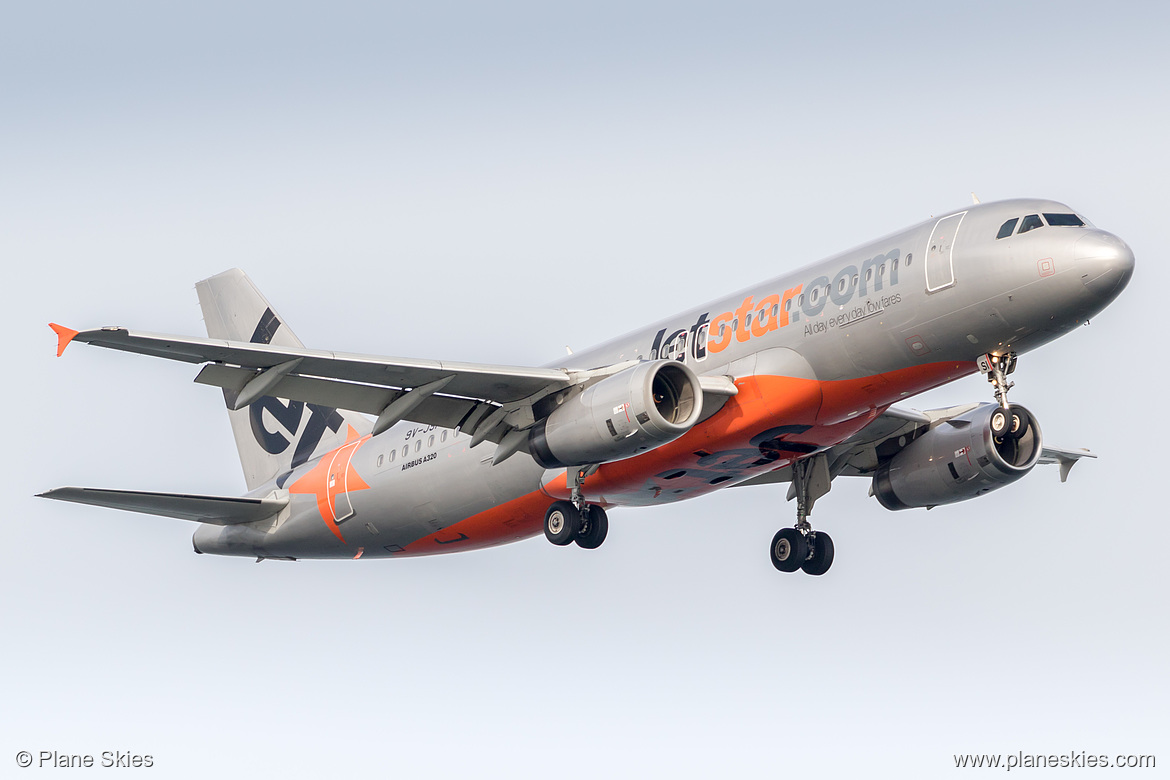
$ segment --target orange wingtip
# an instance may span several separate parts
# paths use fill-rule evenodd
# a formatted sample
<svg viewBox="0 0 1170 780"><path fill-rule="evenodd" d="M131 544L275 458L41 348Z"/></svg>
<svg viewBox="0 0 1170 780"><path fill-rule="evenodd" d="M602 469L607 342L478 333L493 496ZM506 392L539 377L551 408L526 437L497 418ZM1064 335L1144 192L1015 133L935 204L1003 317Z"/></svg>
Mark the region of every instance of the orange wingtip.
<svg viewBox="0 0 1170 780"><path fill-rule="evenodd" d="M57 356L60 357L69 344L80 332L55 323L50 323L49 326L58 336L58 341Z"/></svg>

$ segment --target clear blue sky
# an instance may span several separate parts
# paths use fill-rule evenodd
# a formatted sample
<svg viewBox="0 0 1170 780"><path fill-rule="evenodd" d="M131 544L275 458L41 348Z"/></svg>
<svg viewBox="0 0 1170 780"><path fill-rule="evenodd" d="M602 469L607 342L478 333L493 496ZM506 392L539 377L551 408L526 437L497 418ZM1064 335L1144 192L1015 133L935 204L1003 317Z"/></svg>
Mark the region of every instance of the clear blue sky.
<svg viewBox="0 0 1170 780"><path fill-rule="evenodd" d="M12 6L0 28L0 258L7 275L2 316L10 359L2 391L9 428L3 471L0 768L21 749L153 754L152 777L263 774L370 777L938 777L952 770L954 752L1152 753L1169 764L1165 475L1164 258L1170 119L1165 7L1146 3L821 4L659 3L524 4L79 3ZM837 541L837 563L826 578L777 576L765 546L794 513L781 488L736 489L667 509L613 511L609 541L597 552L553 548L541 539L483 552L407 561L280 564L192 555L189 523L37 501L32 494L65 484L218 493L244 489L219 392L193 384L189 367L77 347L57 361L48 321L201 335L194 281L233 266L244 267L308 345L345 351L537 365L682 308L968 203L971 190L985 200L1032 195L1063 200L1132 244L1139 265L1129 290L1089 327L1022 359L1013 396L1037 413L1049 442L1099 452L1062 486L1052 468L987 498L948 508L892 514L866 496L867 482L839 480L813 516ZM975 377L909 403L921 407L991 398Z"/></svg>

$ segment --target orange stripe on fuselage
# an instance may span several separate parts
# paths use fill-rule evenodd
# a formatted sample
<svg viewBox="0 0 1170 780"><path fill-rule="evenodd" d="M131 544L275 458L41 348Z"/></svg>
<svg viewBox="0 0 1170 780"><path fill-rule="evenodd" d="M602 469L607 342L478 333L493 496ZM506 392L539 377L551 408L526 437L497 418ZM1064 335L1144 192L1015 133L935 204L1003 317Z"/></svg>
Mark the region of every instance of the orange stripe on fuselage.
<svg viewBox="0 0 1170 780"><path fill-rule="evenodd" d="M740 480L785 464L768 461L751 465L762 458L759 447L751 442L757 435L780 426L814 426L823 401L821 382L790 377L754 376L736 380L738 394L730 398L717 413L676 440L634 458L604 464L584 482L586 499L610 504L646 505L676 500L715 490L725 479L711 484L712 479L734 474ZM558 480L545 487L556 498L568 498L568 485ZM684 481L680 478L701 464L704 477L698 485L693 478ZM802 433L797 444L803 448L808 439Z"/></svg>
<svg viewBox="0 0 1170 780"><path fill-rule="evenodd" d="M545 513L551 501L543 492L537 490L523 496L493 507L410 544L394 556L415 556L478 549L520 540L541 533Z"/></svg>
<svg viewBox="0 0 1170 780"><path fill-rule="evenodd" d="M976 371L974 363L953 362L930 364L858 379L825 382L787 377L767 376L747 377L736 382L739 393L728 400L720 411L674 442L627 460L602 465L584 484L586 499L596 503L640 505L674 501L711 492L725 483L731 484L786 466L802 454L799 450L837 444L860 430L899 397L923 391ZM539 490L496 506L410 544L396 556L413 556L476 549L512 542L541 533L544 514L552 498L568 498L569 490L564 478L556 478ZM771 437L764 434L789 426L803 429L798 433L783 431ZM665 476L681 471L686 473L669 480Z"/></svg>
<svg viewBox="0 0 1170 780"><path fill-rule="evenodd" d="M785 466L812 450L837 444L861 430L904 393L909 396L975 371L974 363L950 362L930 364L852 380L824 381L774 376L754 376L735 381L740 393L729 399L720 411L673 442L631 459L604 464L583 483L586 499L607 504L645 505L681 500L714 491L728 482L732 484ZM558 479L544 488L552 497L568 498L568 486Z"/></svg>
<svg viewBox="0 0 1170 780"><path fill-rule="evenodd" d="M735 382L740 391L716 414L675 441L635 458L602 465L583 485L587 499L610 504L645 505L679 500L712 492L727 483L731 484L783 467L810 451L838 443L859 431L900 396L920 392L974 371L974 363L934 363L858 379L826 381L774 376L750 376ZM563 499L569 491L559 480L546 487L550 495Z"/></svg>

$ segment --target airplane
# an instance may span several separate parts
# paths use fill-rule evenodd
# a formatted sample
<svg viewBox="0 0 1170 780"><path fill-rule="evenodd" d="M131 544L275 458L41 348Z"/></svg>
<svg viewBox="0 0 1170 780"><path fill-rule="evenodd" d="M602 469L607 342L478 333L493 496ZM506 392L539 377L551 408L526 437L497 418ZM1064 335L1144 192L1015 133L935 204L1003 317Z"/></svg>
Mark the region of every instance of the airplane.
<svg viewBox="0 0 1170 780"><path fill-rule="evenodd" d="M1118 297L1132 276L1135 257L1126 243L1063 203L1035 198L977 204L937 217L540 367L505 366L339 353L306 348L244 273L236 268L196 283L208 338L161 335L112 326L79 332L54 323L58 358L72 341L201 365L195 382L222 389L245 477L246 495L223 496L63 487L41 497L196 521L194 552L269 560L391 558L476 550L544 534L554 545L595 549L607 539L609 509L670 503L738 485L787 484L787 499L796 501L796 523L776 532L768 552L777 571L823 575L834 562L834 541L809 521L814 504L840 475L870 478L872 496L889 511L933 507L971 499L1020 480L1039 463L1058 464L1062 483L1075 463L1093 453L1045 446L1036 415L1007 398L1018 357L1076 329ZM895 406L916 394L978 372L988 377L994 400L923 412Z"/></svg>

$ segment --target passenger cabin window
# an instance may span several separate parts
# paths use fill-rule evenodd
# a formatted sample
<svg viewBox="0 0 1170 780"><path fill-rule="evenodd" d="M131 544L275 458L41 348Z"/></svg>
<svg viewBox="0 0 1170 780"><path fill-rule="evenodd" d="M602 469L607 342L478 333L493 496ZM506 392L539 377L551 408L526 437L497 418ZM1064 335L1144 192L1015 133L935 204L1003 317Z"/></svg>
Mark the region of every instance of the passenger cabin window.
<svg viewBox="0 0 1170 780"><path fill-rule="evenodd" d="M1031 230L1043 227L1044 223L1037 214L1032 214L1024 217L1019 228L1019 234L1021 235Z"/></svg>
<svg viewBox="0 0 1170 780"><path fill-rule="evenodd" d="M1020 218L1016 217L1008 220L1000 228L997 235L997 239L1001 239L1012 235Z"/></svg>
<svg viewBox="0 0 1170 780"><path fill-rule="evenodd" d="M1060 226L1085 227L1084 221L1074 214L1062 213L1045 213L1043 216L1048 225L1053 226Z"/></svg>

